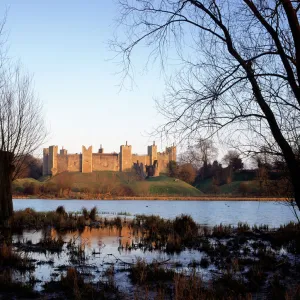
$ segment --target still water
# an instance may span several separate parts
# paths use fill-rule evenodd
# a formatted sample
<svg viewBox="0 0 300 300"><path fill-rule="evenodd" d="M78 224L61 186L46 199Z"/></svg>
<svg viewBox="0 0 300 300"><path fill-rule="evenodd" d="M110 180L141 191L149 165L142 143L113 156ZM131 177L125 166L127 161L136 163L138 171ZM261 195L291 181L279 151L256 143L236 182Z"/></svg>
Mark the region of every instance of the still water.
<svg viewBox="0 0 300 300"><path fill-rule="evenodd" d="M263 201L175 201L157 200L153 201L145 200L56 200L34 199L14 199L13 202L15 211L29 207L39 211L46 211L55 210L59 205L63 205L67 211L79 211L84 207L90 209L95 206L103 216L112 216L126 212L132 216L137 214L158 215L164 218L174 218L181 214L186 214L191 215L194 220L200 224L211 226L217 225L221 223L235 225L239 222L247 222L250 226L255 225L266 224L272 227L278 227L291 221L297 221L291 208L286 206L283 202Z"/></svg>
<svg viewBox="0 0 300 300"><path fill-rule="evenodd" d="M140 234L125 226L120 230L113 228L90 228L86 227L82 232L75 231L71 232L58 232L52 229L47 233L53 239L61 237L65 243L60 253L52 253L48 251L40 252L36 251L32 252L25 250L28 256L38 262L32 275L39 280L35 287L36 290L42 290L43 283L46 281L55 280L60 271L64 272L67 267L75 267L79 272L88 276L88 280L95 282L105 275L106 272L113 264L115 272L115 279L118 283L119 289L128 291L133 288L128 277L128 265L137 261L137 259L142 259L149 263L155 260L159 262L168 261L166 265L169 269L176 268L177 271L188 271L191 264L195 261L199 261L205 255L199 251L195 250L185 250L178 253L168 254L163 251L150 251L143 248L137 248L127 249L125 245L137 245L140 241ZM47 234L42 230L29 230L22 233L13 235L13 243L22 243L26 246L30 241L30 245L35 245ZM78 255L74 255L74 248L70 250L67 244L74 240L76 246L79 246L84 252L84 259L79 259ZM216 268L212 265L207 269L201 271L201 278L207 280L211 278L210 271Z"/></svg>

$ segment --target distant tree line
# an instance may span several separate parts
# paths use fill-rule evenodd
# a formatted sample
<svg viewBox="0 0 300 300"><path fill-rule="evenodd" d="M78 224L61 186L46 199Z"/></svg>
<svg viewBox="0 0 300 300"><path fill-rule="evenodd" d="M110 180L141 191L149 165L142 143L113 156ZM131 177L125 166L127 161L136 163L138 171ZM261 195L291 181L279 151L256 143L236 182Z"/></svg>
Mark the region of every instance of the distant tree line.
<svg viewBox="0 0 300 300"><path fill-rule="evenodd" d="M177 178L196 186L211 178L211 184L202 191L213 194L219 193L222 185L237 181L239 184L235 192L242 195L271 196L289 196L292 192L292 186L290 181L286 163L283 159L275 158L267 152L258 154L248 158L252 161L253 169L244 169L244 163L241 154L236 150L229 150L224 156L221 161L216 160L217 150L212 141L200 140L199 142L187 148L179 157L178 162L172 161L169 164L169 176Z"/></svg>
<svg viewBox="0 0 300 300"><path fill-rule="evenodd" d="M16 173L16 178L29 178L38 179L42 177L42 160L38 158L36 158L32 155L28 154L29 155L24 155L22 158L22 163L19 171L17 175Z"/></svg>

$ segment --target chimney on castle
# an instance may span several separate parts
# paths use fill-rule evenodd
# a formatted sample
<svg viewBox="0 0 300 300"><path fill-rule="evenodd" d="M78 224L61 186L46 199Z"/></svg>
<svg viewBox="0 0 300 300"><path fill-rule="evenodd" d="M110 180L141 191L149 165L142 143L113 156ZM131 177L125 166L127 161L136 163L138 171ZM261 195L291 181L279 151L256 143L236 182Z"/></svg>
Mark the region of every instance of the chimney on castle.
<svg viewBox="0 0 300 300"><path fill-rule="evenodd" d="M153 141L153 146L155 146L155 141Z"/></svg>
<svg viewBox="0 0 300 300"><path fill-rule="evenodd" d="M127 145L127 140L126 142L126 147Z"/></svg>

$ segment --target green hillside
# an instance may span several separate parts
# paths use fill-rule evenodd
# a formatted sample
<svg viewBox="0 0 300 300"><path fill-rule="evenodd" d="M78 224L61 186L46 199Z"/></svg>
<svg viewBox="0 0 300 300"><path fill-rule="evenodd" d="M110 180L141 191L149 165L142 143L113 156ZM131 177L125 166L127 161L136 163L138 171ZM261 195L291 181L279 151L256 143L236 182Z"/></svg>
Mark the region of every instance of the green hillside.
<svg viewBox="0 0 300 300"><path fill-rule="evenodd" d="M259 182L256 180L239 180L233 181L230 183L224 184L219 186L215 186L213 183L213 179L212 178L208 178L208 179L203 180L196 185L196 189L197 188L202 191L206 194L239 195L243 194L252 195L257 195L260 193ZM242 179L244 178L240 178L238 179Z"/></svg>
<svg viewBox="0 0 300 300"><path fill-rule="evenodd" d="M60 190L68 190L74 193L79 192L102 194L107 194L119 196L189 196L196 197L204 194L198 189L178 179L171 178L167 176L163 176L155 177L144 180L140 180L135 174L131 173L106 171L101 172L86 173L74 172L64 172L42 182L29 179L19 179L14 182L14 190L17 188L20 193L23 186L33 185L39 187L39 189L47 193L56 193Z"/></svg>

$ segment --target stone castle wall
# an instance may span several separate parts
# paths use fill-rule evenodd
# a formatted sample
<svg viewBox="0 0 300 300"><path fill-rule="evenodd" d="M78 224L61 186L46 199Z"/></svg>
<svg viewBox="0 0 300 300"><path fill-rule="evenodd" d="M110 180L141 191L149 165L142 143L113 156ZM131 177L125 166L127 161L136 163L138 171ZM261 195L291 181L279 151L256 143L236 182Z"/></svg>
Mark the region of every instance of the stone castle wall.
<svg viewBox="0 0 300 300"><path fill-rule="evenodd" d="M119 171L119 155L117 154L112 153L112 154L97 153L93 153L92 162L92 167L93 171Z"/></svg>
<svg viewBox="0 0 300 300"><path fill-rule="evenodd" d="M81 172L82 168L82 159L81 154L70 154L66 157L68 157L68 169L65 171L76 172Z"/></svg>
<svg viewBox="0 0 300 300"><path fill-rule="evenodd" d="M148 155L142 155L132 154L132 145L127 145L127 141L126 144L120 146L120 153L104 153L102 145L97 154L92 152L92 145L88 148L82 145L82 153L78 154L68 154L66 149L61 149L58 154L58 146L52 146L43 149L43 175L55 175L66 171L71 172L78 172L89 173L95 171L114 171L127 172L131 171L135 164L142 164L145 172L147 166L155 166L155 176L158 176L160 172L167 173L167 167L170 160L176 160L176 147L174 146L167 148L165 152L157 152L157 146L154 144L148 147Z"/></svg>
<svg viewBox="0 0 300 300"><path fill-rule="evenodd" d="M61 154L57 156L57 163L58 169L58 173L61 173L65 171L69 170L68 161L69 163L69 156L67 155L61 155Z"/></svg>
<svg viewBox="0 0 300 300"><path fill-rule="evenodd" d="M147 155L140 155L134 154L133 153L132 158L133 163L137 163L141 164L142 162L143 166L144 166L152 164L150 162L150 157Z"/></svg>

